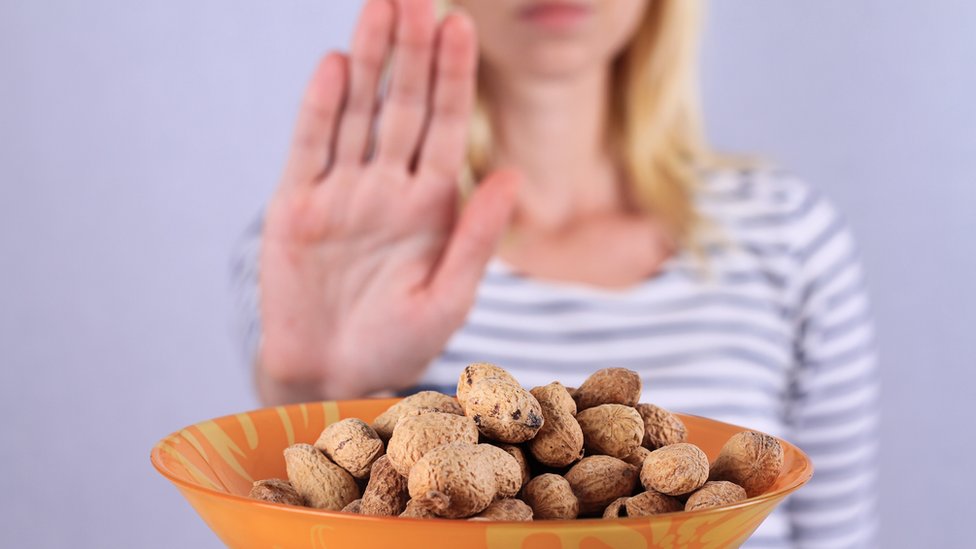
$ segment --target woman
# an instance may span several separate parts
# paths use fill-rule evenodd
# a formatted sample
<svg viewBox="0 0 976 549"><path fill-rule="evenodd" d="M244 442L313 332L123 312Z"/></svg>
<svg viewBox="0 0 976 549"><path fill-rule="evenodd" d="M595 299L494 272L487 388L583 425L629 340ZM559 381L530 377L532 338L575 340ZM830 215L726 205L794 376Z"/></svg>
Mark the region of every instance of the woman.
<svg viewBox="0 0 976 549"><path fill-rule="evenodd" d="M645 400L673 409L746 425L787 438L810 452L819 471L812 482L767 520L748 544L757 547L861 547L873 543L873 470L877 396L871 328L851 236L830 204L802 183L774 171L725 169L715 163L700 138L694 71L699 4L689 0L615 0L567 2L458 0L456 10L437 24L431 0L371 0L365 4L349 54L326 55L308 85L283 179L267 210L261 233L239 263L245 298L259 286L260 315L250 311L257 388L265 403L356 397L428 386L450 391L463 365L473 361L496 361L529 387L558 379L572 386L600 367L625 365L645 377ZM387 86L382 85L383 62L392 55ZM458 182L477 181L466 197Z"/></svg>

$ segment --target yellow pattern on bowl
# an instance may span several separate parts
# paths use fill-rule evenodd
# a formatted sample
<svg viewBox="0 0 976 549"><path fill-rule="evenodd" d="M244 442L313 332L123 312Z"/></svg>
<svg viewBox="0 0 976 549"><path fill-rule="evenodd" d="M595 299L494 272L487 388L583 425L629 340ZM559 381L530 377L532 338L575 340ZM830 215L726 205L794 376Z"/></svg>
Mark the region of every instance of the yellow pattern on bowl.
<svg viewBox="0 0 976 549"><path fill-rule="evenodd" d="M327 425L344 418L357 417L369 422L397 400L393 399L362 400L312 403L262 409L201 422L169 435L153 447L150 460L159 472L174 484L224 543L233 548L289 548L340 549L456 547L475 549L561 549L712 548L739 547L778 503L809 480L814 469L806 455L784 440L785 462L783 473L767 493L724 508L639 518L494 523L363 516L261 502L246 497L254 480L285 477L282 449L296 442L313 442ZM742 428L694 416L681 416L689 431L689 441L700 446L712 460L728 438Z"/></svg>

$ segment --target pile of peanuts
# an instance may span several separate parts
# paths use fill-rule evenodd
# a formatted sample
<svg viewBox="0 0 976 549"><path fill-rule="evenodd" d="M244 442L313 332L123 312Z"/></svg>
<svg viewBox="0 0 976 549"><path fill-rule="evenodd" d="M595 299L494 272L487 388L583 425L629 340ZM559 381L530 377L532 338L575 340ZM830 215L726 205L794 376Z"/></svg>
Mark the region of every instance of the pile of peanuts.
<svg viewBox="0 0 976 549"><path fill-rule="evenodd" d="M734 503L762 493L774 483L783 468L783 449L776 438L748 430L732 436L711 465L702 449L686 441L687 431L680 418L652 404L639 403L642 384L637 372L613 367L595 372L576 390L555 382L527 391L505 370L489 363L469 364L460 376L456 398L432 391L417 393L396 403L370 424L358 419L345 419L327 427L314 444L296 444L284 450L287 478L256 481L249 496L266 501L378 516L518 521L554 519L638 517L670 512L706 509Z"/></svg>

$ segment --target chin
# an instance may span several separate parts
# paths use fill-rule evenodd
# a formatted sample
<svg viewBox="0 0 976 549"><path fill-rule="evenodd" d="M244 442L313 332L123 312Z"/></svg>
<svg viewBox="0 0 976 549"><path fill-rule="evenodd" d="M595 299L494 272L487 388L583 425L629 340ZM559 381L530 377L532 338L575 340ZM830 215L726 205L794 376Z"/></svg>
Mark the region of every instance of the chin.
<svg viewBox="0 0 976 549"><path fill-rule="evenodd" d="M571 78L590 70L595 66L600 66L606 64L606 60L601 58L595 58L591 49L587 48L582 44L564 44L543 44L527 48L523 52L518 58L499 63L492 63L504 72L509 74L535 78L556 79Z"/></svg>

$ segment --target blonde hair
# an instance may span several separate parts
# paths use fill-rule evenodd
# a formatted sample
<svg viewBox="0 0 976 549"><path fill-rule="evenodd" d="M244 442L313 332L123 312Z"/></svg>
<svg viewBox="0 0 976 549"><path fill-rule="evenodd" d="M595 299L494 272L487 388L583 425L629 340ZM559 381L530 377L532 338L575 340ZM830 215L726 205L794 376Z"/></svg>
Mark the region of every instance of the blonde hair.
<svg viewBox="0 0 976 549"><path fill-rule="evenodd" d="M697 69L700 28L703 9L701 0L650 0L638 30L613 62L608 131L610 143L624 172L628 191L639 211L653 215L668 229L676 245L695 247L702 221L695 207L694 197L701 169L714 161L704 142L700 112ZM488 173L493 155L492 131L484 89L479 85L475 111L469 131L466 178L469 185Z"/></svg>

